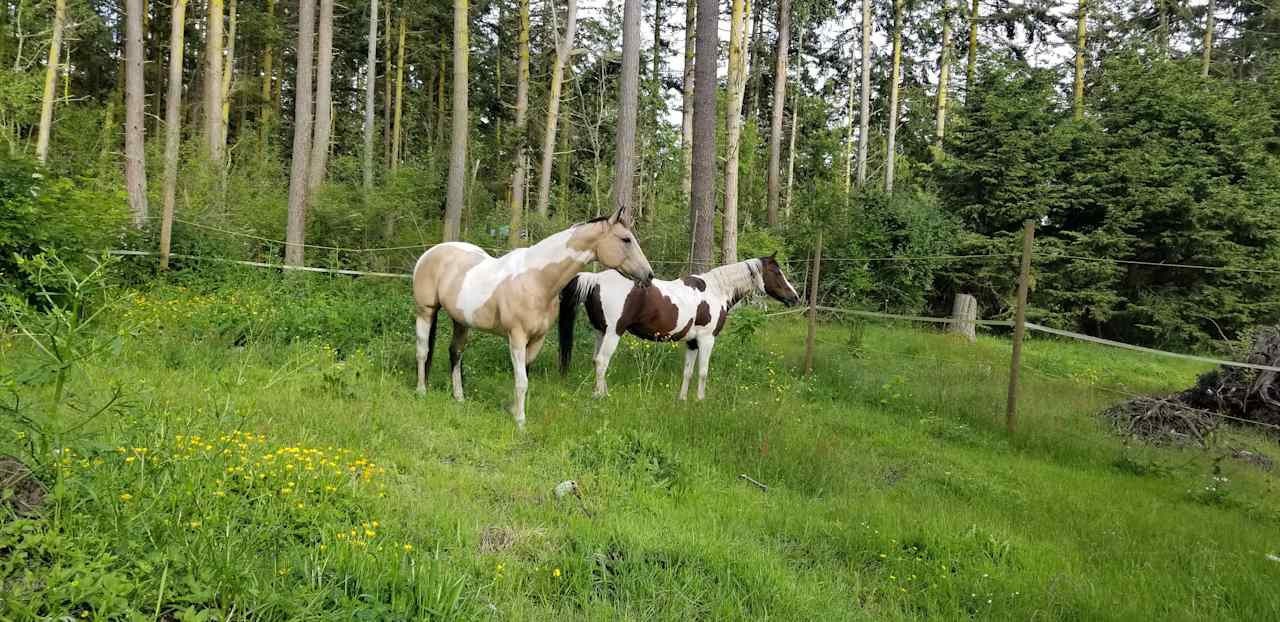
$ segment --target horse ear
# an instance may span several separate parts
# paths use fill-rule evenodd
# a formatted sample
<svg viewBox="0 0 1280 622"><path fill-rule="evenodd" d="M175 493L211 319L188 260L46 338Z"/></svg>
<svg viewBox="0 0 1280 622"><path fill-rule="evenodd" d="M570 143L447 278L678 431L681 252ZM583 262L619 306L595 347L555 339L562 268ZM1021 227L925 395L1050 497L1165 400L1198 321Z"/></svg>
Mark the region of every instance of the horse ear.
<svg viewBox="0 0 1280 622"><path fill-rule="evenodd" d="M622 215L622 211L619 207L609 218L607 222L611 225L617 224L621 221Z"/></svg>
<svg viewBox="0 0 1280 622"><path fill-rule="evenodd" d="M776 250L768 256L768 260L769 259L773 261L776 261L777 250L776 252Z"/></svg>

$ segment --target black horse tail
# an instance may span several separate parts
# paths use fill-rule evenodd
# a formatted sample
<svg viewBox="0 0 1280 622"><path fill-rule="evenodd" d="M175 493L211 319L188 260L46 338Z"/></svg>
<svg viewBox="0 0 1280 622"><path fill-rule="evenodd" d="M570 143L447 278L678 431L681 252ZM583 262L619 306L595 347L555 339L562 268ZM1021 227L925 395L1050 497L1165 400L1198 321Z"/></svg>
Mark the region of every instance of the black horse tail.
<svg viewBox="0 0 1280 622"><path fill-rule="evenodd" d="M560 293L560 308L558 322L560 368L562 376L567 375L571 362L574 339L574 331L578 308L582 301L582 293L589 287L589 283L583 283L583 275L579 274L572 279Z"/></svg>

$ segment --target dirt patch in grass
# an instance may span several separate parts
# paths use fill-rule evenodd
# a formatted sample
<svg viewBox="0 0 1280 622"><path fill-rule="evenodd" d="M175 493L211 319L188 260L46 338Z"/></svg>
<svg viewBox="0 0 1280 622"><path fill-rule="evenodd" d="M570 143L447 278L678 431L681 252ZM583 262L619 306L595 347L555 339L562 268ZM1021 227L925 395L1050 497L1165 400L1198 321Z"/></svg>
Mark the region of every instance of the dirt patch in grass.
<svg viewBox="0 0 1280 622"><path fill-rule="evenodd" d="M46 492L45 487L25 464L15 458L8 456L0 456L0 505L10 507L18 516L28 516L36 514L43 502Z"/></svg>

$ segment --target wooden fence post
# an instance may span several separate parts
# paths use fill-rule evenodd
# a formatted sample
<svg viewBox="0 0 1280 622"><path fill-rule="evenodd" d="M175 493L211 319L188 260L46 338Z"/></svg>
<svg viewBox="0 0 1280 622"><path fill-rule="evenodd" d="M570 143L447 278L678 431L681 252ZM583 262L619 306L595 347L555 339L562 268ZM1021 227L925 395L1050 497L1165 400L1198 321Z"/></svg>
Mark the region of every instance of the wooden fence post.
<svg viewBox="0 0 1280 622"><path fill-rule="evenodd" d="M814 346L816 332L817 298L820 270L822 243L822 233L820 229L816 236L811 275L809 282L809 299L808 328L804 361L804 375L812 375L812 369Z"/></svg>
<svg viewBox="0 0 1280 622"><path fill-rule="evenodd" d="M1024 235L1016 302L1010 376L1009 377L1006 422L1008 432L1011 436L1015 430L1020 363L1022 343L1025 332L1025 311L1029 281L1029 273L1035 226L1034 220L1027 220L1024 224Z"/></svg>

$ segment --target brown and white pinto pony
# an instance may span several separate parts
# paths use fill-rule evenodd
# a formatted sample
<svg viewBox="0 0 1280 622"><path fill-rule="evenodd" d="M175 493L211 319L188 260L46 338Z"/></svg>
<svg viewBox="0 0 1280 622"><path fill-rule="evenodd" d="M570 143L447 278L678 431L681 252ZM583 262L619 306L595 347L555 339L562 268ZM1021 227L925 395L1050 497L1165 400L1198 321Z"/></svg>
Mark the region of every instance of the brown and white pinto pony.
<svg viewBox="0 0 1280 622"><path fill-rule="evenodd" d="M653 280L647 285L637 285L617 272L581 273L565 287L561 294L559 326L561 374L567 373L571 361L574 329L578 304L585 304L589 321L598 333L594 358L596 377L595 398L607 394L605 377L610 360L622 334L627 332L650 341L682 341L688 344L679 399L686 400L689 381L696 359L699 369L698 400L704 399L711 351L732 307L749 293L764 293L789 306L798 303L799 297L772 255L722 266L698 275L686 276L677 281Z"/></svg>
<svg viewBox="0 0 1280 622"><path fill-rule="evenodd" d="M579 224L553 235L528 248L518 248L496 259L475 245L459 242L446 242L429 248L418 260L413 271L413 289L416 311L418 394L425 394L434 346L437 314L442 307L453 320L454 330L449 352L454 399L463 401L461 358L471 328L507 337L515 376L512 413L518 428L523 429L525 421L525 396L528 384L526 367L535 360L554 319L560 291L589 263L597 260L603 265L620 271L618 278L628 281L633 278L647 283L654 274L631 229L631 223L619 213Z"/></svg>

